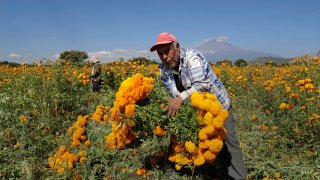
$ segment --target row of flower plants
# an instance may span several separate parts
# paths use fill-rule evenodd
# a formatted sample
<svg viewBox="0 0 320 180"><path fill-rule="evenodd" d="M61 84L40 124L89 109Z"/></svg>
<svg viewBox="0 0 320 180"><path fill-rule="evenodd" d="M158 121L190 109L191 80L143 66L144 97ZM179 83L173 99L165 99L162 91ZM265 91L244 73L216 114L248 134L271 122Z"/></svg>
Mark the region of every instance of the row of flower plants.
<svg viewBox="0 0 320 180"><path fill-rule="evenodd" d="M191 177L198 179L215 157L220 146L225 132L217 123L222 121L225 116L223 109L216 115L203 107L197 107L197 102L187 102L175 117L170 120L162 110L166 103L163 99L169 96L159 80L157 65L142 61L134 61L113 62L102 65L104 83L100 94L92 94L89 80L90 66L75 66L69 63L40 62L30 65L24 64L18 67L0 66L0 79L0 177L8 178L84 178L113 179L142 177L160 179L172 178L181 179ZM244 67L238 67L223 64L219 66L212 65L213 70L223 82L232 99L232 105L236 120L240 143L242 148L249 179L296 179L310 179L319 177L319 139L320 133L319 58L306 56L296 59L295 63L280 67L264 65L251 65ZM153 77L140 90L145 93L149 83L150 89L147 94L139 94L140 100L128 97L138 97L137 92L132 90L139 86L131 81L138 72L140 77ZM196 99L210 100L210 95L196 95ZM212 122L212 118L220 121ZM216 148L211 148L214 143Z"/></svg>

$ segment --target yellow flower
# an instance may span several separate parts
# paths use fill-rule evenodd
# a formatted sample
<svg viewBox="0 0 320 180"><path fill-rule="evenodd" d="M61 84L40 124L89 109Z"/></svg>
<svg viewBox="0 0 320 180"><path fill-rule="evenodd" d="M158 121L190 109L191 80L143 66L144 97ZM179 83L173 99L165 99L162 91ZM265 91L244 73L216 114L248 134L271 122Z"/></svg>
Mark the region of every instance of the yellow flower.
<svg viewBox="0 0 320 180"><path fill-rule="evenodd" d="M81 164L83 164L86 159L85 157L80 157L79 162Z"/></svg>
<svg viewBox="0 0 320 180"><path fill-rule="evenodd" d="M211 112L207 112L204 117L204 121L206 125L212 125L213 124L213 120L214 118Z"/></svg>
<svg viewBox="0 0 320 180"><path fill-rule="evenodd" d="M90 140L86 140L88 141L85 141L84 145L87 147L89 147L91 145L91 141Z"/></svg>
<svg viewBox="0 0 320 180"><path fill-rule="evenodd" d="M21 147L21 144L20 143L16 143L14 146L14 149Z"/></svg>
<svg viewBox="0 0 320 180"><path fill-rule="evenodd" d="M211 126L207 126L204 128L204 132L205 131L207 136L213 136L215 134L216 130L214 126L212 124Z"/></svg>
<svg viewBox="0 0 320 180"><path fill-rule="evenodd" d="M280 109L282 110L287 108L287 104L285 103L281 103L279 106Z"/></svg>
<svg viewBox="0 0 320 180"><path fill-rule="evenodd" d="M207 137L205 129L201 129L198 134L199 139L201 140L205 140L209 137Z"/></svg>
<svg viewBox="0 0 320 180"><path fill-rule="evenodd" d="M260 130L265 131L266 131L270 128L269 127L265 125L261 125L260 128Z"/></svg>
<svg viewBox="0 0 320 180"><path fill-rule="evenodd" d="M82 157L87 155L87 152L85 151L81 151L77 153L79 154L78 155Z"/></svg>
<svg viewBox="0 0 320 180"><path fill-rule="evenodd" d="M182 166L178 164L176 164L175 167L176 170L179 171L181 170Z"/></svg>
<svg viewBox="0 0 320 180"><path fill-rule="evenodd" d="M223 141L218 139L214 139L209 141L213 144L210 146L209 145L209 149L211 152L216 154L220 152L223 146Z"/></svg>
<svg viewBox="0 0 320 180"><path fill-rule="evenodd" d="M187 141L185 144L186 150L190 153L194 153L196 151L196 147L194 143L190 141Z"/></svg>
<svg viewBox="0 0 320 180"><path fill-rule="evenodd" d="M132 116L133 116L135 112L135 108L136 108L134 104L130 104L130 105L125 106L125 113L126 115L131 117Z"/></svg>
<svg viewBox="0 0 320 180"><path fill-rule="evenodd" d="M154 128L154 132L156 136L164 136L165 132L165 130L159 126L157 126Z"/></svg>
<svg viewBox="0 0 320 180"><path fill-rule="evenodd" d="M252 120L256 121L257 120L257 116L258 115L254 114L251 116Z"/></svg>
<svg viewBox="0 0 320 180"><path fill-rule="evenodd" d="M146 172L146 170L142 168L138 168L136 172L137 175L140 176L144 175Z"/></svg>
<svg viewBox="0 0 320 180"><path fill-rule="evenodd" d="M20 116L20 118L21 122L25 123L27 121L27 117L24 115Z"/></svg>
<svg viewBox="0 0 320 180"><path fill-rule="evenodd" d="M196 166L200 166L204 164L205 162L205 160L203 156L198 156L194 161L194 165Z"/></svg>
<svg viewBox="0 0 320 180"><path fill-rule="evenodd" d="M212 162L214 159L215 161L216 155L211 152L208 150L203 154L204 159L207 161Z"/></svg>

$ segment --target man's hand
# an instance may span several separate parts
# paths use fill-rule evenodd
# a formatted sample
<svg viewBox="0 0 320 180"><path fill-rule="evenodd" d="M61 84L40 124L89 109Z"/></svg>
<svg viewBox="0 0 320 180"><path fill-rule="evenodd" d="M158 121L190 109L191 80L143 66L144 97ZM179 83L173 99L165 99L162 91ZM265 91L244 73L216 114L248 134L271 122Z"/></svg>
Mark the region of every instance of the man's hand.
<svg viewBox="0 0 320 180"><path fill-rule="evenodd" d="M168 116L171 117L175 116L178 111L181 107L183 103L183 100L178 96L174 97L176 98L167 98L164 100L168 101L168 105L164 108L164 111L168 111Z"/></svg>

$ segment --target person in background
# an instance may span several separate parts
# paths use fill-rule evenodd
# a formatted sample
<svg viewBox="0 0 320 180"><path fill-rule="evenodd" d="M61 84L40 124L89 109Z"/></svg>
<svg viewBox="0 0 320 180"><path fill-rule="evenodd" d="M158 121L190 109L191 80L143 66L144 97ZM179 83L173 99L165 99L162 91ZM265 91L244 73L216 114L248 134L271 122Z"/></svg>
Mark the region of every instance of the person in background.
<svg viewBox="0 0 320 180"><path fill-rule="evenodd" d="M198 50L180 48L180 45L175 36L169 33L160 33L157 38L155 44L150 49L151 52L156 51L162 62L159 66L160 72L160 78L172 96L172 98L166 99L169 103L164 109L168 114L169 117L173 117L192 93L197 91L202 92L209 92L216 95L223 108L228 110L229 115L224 125L227 131L227 135L224 141L224 146L216 160L220 159L223 164L222 169L214 169L207 166L207 174L206 178L211 179L217 177L223 179L246 179L247 174L238 139L236 132L235 119L233 115L229 96L225 88L222 83L213 71L205 57Z"/></svg>
<svg viewBox="0 0 320 180"><path fill-rule="evenodd" d="M99 63L100 63L100 61L96 56L92 56L90 60L90 61L93 65L91 71L90 76L93 86L93 92L95 93L99 92L101 83L102 82L101 77L101 67Z"/></svg>

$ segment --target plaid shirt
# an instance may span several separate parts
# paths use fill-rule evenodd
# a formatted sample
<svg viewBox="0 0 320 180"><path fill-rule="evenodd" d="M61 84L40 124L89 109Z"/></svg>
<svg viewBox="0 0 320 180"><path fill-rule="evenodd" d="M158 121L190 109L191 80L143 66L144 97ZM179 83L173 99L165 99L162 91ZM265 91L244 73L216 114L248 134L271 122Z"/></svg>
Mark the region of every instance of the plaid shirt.
<svg viewBox="0 0 320 180"><path fill-rule="evenodd" d="M183 100L188 99L191 94L196 91L209 92L216 95L219 101L224 109L228 109L230 106L230 99L227 92L222 83L219 79L214 73L212 69L207 61L201 53L196 50L192 49L186 49L180 48L180 57L179 72L176 71L167 67L162 63L159 65L160 73L160 78L166 87L173 97L179 96ZM173 74L180 74L181 81L183 86L186 90L180 93L177 89Z"/></svg>

